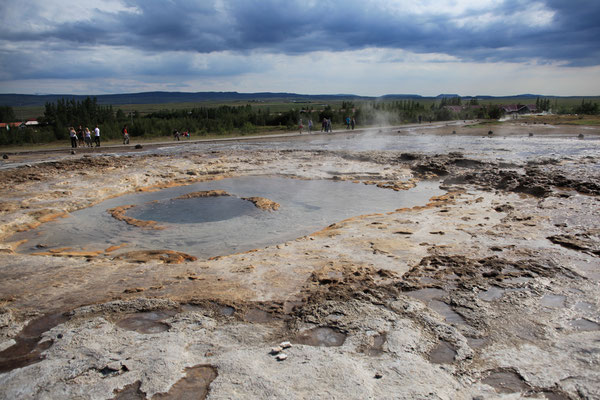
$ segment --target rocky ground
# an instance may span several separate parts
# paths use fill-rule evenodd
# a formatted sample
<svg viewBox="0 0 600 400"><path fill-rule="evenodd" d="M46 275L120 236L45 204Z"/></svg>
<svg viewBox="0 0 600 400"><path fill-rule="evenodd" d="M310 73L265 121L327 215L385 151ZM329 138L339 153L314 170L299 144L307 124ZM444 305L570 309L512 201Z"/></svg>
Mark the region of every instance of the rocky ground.
<svg viewBox="0 0 600 400"><path fill-rule="evenodd" d="M600 168L600 157L538 159L509 164L491 160L471 159L458 152L434 155L388 151L225 150L176 155L75 155L56 161L27 165L0 171L0 397L26 399L86 398L99 399L221 398L494 399L600 399ZM98 253L65 248L34 255L21 254L11 236L119 195L229 177L273 174L303 179L341 179L401 191L424 179L437 179L446 193L421 206L346 219L301 238L240 254L204 259L171 250L131 251L117 245ZM510 132L532 130L514 125Z"/></svg>

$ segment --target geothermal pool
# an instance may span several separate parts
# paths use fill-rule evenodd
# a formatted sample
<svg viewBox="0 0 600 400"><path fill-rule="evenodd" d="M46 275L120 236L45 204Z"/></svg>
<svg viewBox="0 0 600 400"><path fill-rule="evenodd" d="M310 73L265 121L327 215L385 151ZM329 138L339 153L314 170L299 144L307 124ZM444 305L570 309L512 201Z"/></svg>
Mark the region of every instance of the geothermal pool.
<svg viewBox="0 0 600 400"><path fill-rule="evenodd" d="M314 232L347 218L365 214L388 212L400 208L426 204L430 198L443 193L437 182L422 182L412 189L398 192L369 185L333 180L302 180L271 176L251 176L205 182L152 192L131 194L108 200L91 207L73 212L69 217L45 224L35 230L15 235L14 240L28 239L26 243L19 248L19 252L32 253L67 247L75 251L99 251L126 243L122 251L163 249L181 251L197 257L204 258L246 251L288 241ZM145 221L156 221L156 229L134 226L114 218L108 210L123 206L134 206L126 210L125 216ZM272 211L258 208L245 197L262 197L281 204L278 210ZM180 198L184 194L212 190L225 190L230 196Z"/></svg>

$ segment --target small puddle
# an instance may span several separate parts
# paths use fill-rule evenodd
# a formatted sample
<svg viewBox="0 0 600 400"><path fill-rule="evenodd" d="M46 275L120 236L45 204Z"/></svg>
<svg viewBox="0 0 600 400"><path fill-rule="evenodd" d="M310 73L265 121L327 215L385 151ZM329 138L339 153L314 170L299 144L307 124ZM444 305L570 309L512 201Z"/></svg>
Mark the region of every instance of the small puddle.
<svg viewBox="0 0 600 400"><path fill-rule="evenodd" d="M581 331L596 331L600 330L600 324L584 318L579 318L581 319L577 319L569 321L569 325L575 329Z"/></svg>
<svg viewBox="0 0 600 400"><path fill-rule="evenodd" d="M169 325L163 322L162 321L176 314L176 312L166 311L154 311L150 312L142 312L133 314L129 314L125 317L119 320L116 325L124 329L144 334L151 334L160 333L169 330Z"/></svg>
<svg viewBox="0 0 600 400"><path fill-rule="evenodd" d="M523 379L520 375L514 372L510 371L496 371L491 373L488 377L482 380L482 383L489 385L495 388L497 392L502 393L516 393L525 391L529 389L529 386Z"/></svg>
<svg viewBox="0 0 600 400"><path fill-rule="evenodd" d="M208 365L198 365L190 368L186 368L186 376L173 385L167 393L159 393L154 395L152 399L192 400L205 399L208 394L210 384L218 375L217 370L215 367Z"/></svg>
<svg viewBox="0 0 600 400"><path fill-rule="evenodd" d="M219 314L223 316L232 316L235 312L235 308L230 306L220 306L218 310Z"/></svg>
<svg viewBox="0 0 600 400"><path fill-rule="evenodd" d="M456 355L456 351L452 345L445 341L441 341L429 354L429 358L432 363L441 364L449 364L453 363Z"/></svg>
<svg viewBox="0 0 600 400"><path fill-rule="evenodd" d="M541 299L540 302L542 306L550 308L564 308L565 306L566 296L562 295L545 294Z"/></svg>
<svg viewBox="0 0 600 400"><path fill-rule="evenodd" d="M504 295L505 289L495 286L491 286L488 290L479 292L478 294L478 298L482 300L490 302L499 299Z"/></svg>
<svg viewBox="0 0 600 400"><path fill-rule="evenodd" d="M249 322L254 323L267 323L272 322L276 320L275 316L263 310L255 308L250 308L244 315L244 319Z"/></svg>
<svg viewBox="0 0 600 400"><path fill-rule="evenodd" d="M208 309L214 310L218 315L223 316L232 316L236 311L234 307L218 304L212 306L208 306ZM205 313L207 310L207 306L191 304L181 304L181 310L185 312L196 312Z"/></svg>
<svg viewBox="0 0 600 400"><path fill-rule="evenodd" d="M574 310L584 313L588 313L592 312L596 309L595 308L594 304L587 302L577 302L574 306Z"/></svg>
<svg viewBox="0 0 600 400"><path fill-rule="evenodd" d="M470 348L475 349L480 349L484 347L488 344L488 339L486 338L481 338L467 337L467 342Z"/></svg>
<svg viewBox="0 0 600 400"><path fill-rule="evenodd" d="M330 347L335 347L342 346L346 338L346 334L340 332L330 327L317 327L297 335L293 341L295 343L313 346Z"/></svg>
<svg viewBox="0 0 600 400"><path fill-rule="evenodd" d="M411 297L422 301L429 307L444 317L445 321L451 324L456 324L467 325L463 317L457 313L447 304L440 299L447 295L447 292L443 290L434 288L426 288L413 291L403 293Z"/></svg>
<svg viewBox="0 0 600 400"><path fill-rule="evenodd" d="M449 305L442 301L436 300L432 300L428 305L434 310L444 317L445 321L450 324L454 324L467 325L463 317L454 311Z"/></svg>
<svg viewBox="0 0 600 400"><path fill-rule="evenodd" d="M47 340L41 343L42 335L49 330L67 321L68 317L62 313L55 313L46 315L36 319L27 324L19 334L15 338L15 344L0 352L0 373L8 372L14 369L19 368L36 363L44 359L44 357L41 353L51 347L53 340Z"/></svg>
<svg viewBox="0 0 600 400"><path fill-rule="evenodd" d="M411 297L422 301L425 303L427 303L434 299L439 300L448 294L444 290L433 288L424 288L426 289L421 289L413 291L403 293Z"/></svg>

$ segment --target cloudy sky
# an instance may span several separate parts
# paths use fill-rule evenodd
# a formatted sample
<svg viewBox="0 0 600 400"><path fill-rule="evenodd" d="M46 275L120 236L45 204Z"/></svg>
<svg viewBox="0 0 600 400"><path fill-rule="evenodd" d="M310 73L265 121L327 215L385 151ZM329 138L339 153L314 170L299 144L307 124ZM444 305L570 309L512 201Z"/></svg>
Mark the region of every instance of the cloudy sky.
<svg viewBox="0 0 600 400"><path fill-rule="evenodd" d="M346 93L375 96L394 93L411 93L429 96L443 93L504 95L530 93L549 95L600 95L600 1L595 0L77 0L2 0L0 6L0 93L50 93L99 94L153 91L185 91L291 92L309 94L331 94Z"/></svg>

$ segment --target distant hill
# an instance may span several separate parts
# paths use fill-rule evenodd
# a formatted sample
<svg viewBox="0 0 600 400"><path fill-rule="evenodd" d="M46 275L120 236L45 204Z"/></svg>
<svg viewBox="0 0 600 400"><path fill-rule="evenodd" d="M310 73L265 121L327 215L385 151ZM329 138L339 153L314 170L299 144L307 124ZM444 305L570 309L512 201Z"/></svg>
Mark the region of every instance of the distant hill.
<svg viewBox="0 0 600 400"><path fill-rule="evenodd" d="M226 92L198 92L194 93L180 92L145 92L141 93L100 95L89 95L54 94L42 95L10 94L0 94L0 105L17 107L18 106L42 106L49 102L55 102L60 99L74 99L78 101L84 100L88 97L95 97L98 103L103 105L152 104L197 102L212 101L249 101L286 100L291 101L361 99L375 99L368 97L364 97L348 94L324 95L307 95L291 93L274 93L270 92L250 93Z"/></svg>
<svg viewBox="0 0 600 400"><path fill-rule="evenodd" d="M122 94L98 95L49 94L45 95L11 94L0 94L0 105L13 107L36 106L42 106L49 102L53 103L60 99L74 99L78 101L84 100L88 97L96 97L98 104L105 105L150 104L181 103L189 103L210 101L215 102L242 101L266 101L281 100L293 102L320 101L365 100L437 99L443 98L460 97L456 94L443 94L433 97L429 97L413 94L389 94L378 97L361 96L349 94L311 95L281 92L240 93L236 92L165 92L149 92ZM535 98L539 97L554 98L559 96L547 96L531 94L523 94L511 96L489 96L485 95L471 96L462 96L463 98L492 99L502 99ZM579 98L588 98L588 96L572 96Z"/></svg>

